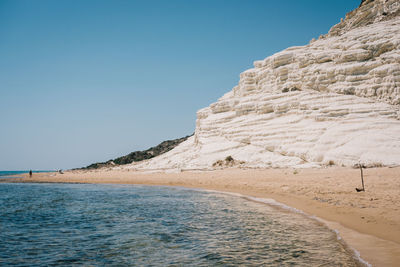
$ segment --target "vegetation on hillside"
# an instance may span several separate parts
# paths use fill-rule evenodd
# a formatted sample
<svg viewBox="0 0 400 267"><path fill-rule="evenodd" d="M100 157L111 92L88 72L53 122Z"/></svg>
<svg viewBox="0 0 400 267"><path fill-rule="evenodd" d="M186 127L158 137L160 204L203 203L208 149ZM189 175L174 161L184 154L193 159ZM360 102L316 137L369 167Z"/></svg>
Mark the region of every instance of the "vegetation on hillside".
<svg viewBox="0 0 400 267"><path fill-rule="evenodd" d="M163 142L156 146L143 151L136 151L124 156L114 159L103 162L94 163L85 167L80 169L96 169L104 167L111 167L117 165L122 165L149 159L157 156L167 152L171 150L184 141L188 139L191 135L172 140L163 141Z"/></svg>

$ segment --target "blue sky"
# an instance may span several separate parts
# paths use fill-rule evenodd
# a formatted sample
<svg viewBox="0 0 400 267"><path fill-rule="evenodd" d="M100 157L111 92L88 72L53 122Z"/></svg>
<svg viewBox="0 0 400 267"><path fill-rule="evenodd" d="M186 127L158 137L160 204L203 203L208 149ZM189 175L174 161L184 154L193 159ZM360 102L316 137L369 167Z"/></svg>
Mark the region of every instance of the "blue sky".
<svg viewBox="0 0 400 267"><path fill-rule="evenodd" d="M43 169L64 169L84 166L97 161L103 161L155 145L164 140L178 138L194 132L197 110L212 103L237 84L241 72L252 67L253 61L262 59L290 46L307 44L309 40L325 33L347 13L359 5L360 0L296 0L274 1L263 0L157 1L106 1L96 0L42 1L0 0L0 170Z"/></svg>

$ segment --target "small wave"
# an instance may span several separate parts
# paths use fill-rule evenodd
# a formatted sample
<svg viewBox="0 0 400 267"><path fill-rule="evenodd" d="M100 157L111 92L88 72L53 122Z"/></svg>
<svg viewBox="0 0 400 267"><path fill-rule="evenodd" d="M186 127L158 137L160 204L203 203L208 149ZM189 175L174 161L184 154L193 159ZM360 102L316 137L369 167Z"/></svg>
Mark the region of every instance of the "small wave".
<svg viewBox="0 0 400 267"><path fill-rule="evenodd" d="M0 218L5 222L4 229L0 234L0 240L6 240L6 251L0 251L0 258L11 254L17 256L8 258L7 263L27 263L34 260L41 265L66 264L70 260L80 259L79 264L90 265L130 265L134 263L144 265L165 265L169 263L181 266L245 265L250 266L289 264L307 266L317 266L323 263L332 265L357 266L357 262L322 224L313 223L303 215L300 210L291 208L272 199L255 198L234 193L206 190L195 190L204 192L194 193L193 189L165 187L88 185L60 184L18 184L0 184L0 201L6 204L0 211ZM272 206L285 207L302 215L282 211L261 204ZM21 212L13 212L18 208ZM33 254L29 256L26 251Z"/></svg>
<svg viewBox="0 0 400 267"><path fill-rule="evenodd" d="M361 257L360 252L346 243L340 235L339 230L330 228L327 224L326 221L314 215L311 215L301 210L287 205L277 201L271 198L260 198L242 194L238 193L222 191L207 189L194 189L200 191L204 191L214 193L220 193L238 197L246 199L252 201L276 207L293 212L304 215L311 219L323 224L325 227L335 233L338 241L342 242L345 246L347 248L352 252L354 258L360 263L364 266L371 267L373 266Z"/></svg>

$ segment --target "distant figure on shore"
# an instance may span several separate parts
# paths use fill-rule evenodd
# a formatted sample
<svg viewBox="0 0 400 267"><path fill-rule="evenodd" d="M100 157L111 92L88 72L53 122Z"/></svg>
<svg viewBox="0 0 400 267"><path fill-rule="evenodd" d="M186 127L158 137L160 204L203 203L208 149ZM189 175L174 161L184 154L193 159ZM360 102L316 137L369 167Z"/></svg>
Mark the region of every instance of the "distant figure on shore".
<svg viewBox="0 0 400 267"><path fill-rule="evenodd" d="M29 171L29 176L32 177L32 170Z"/></svg>
<svg viewBox="0 0 400 267"><path fill-rule="evenodd" d="M59 171L60 174L63 174L63 172L61 168Z"/></svg>

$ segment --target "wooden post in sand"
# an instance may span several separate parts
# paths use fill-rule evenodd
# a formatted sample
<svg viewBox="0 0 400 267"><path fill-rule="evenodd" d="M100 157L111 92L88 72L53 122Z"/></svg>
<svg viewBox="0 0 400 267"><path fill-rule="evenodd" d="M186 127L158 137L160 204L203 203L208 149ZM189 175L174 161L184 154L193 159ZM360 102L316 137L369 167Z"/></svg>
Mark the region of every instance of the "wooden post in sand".
<svg viewBox="0 0 400 267"><path fill-rule="evenodd" d="M357 193L358 192L365 191L364 185L363 174L363 169L362 171L363 166L360 162L359 164L360 169L361 173L362 186L362 190L361 188L356 188Z"/></svg>
<svg viewBox="0 0 400 267"><path fill-rule="evenodd" d="M361 177L362 183L362 190L365 191L364 184L363 176L363 172L362 168L363 168L362 164L360 164Z"/></svg>

